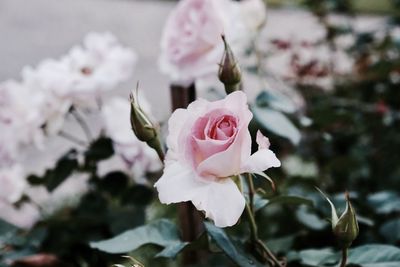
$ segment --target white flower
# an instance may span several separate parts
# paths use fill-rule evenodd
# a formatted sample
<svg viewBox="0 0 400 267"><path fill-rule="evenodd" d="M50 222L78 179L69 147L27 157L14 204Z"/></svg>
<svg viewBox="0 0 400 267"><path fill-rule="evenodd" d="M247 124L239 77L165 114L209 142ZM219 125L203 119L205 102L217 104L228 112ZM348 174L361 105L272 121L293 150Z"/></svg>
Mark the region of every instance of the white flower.
<svg viewBox="0 0 400 267"><path fill-rule="evenodd" d="M13 204L20 200L23 194L26 187L25 175L23 171L21 166L15 164L14 166L0 168L0 202L5 202Z"/></svg>
<svg viewBox="0 0 400 267"><path fill-rule="evenodd" d="M88 95L91 97L103 91L114 89L120 83L130 78L132 74L137 58L136 54L131 50L120 45L115 37L110 32L104 33L89 33L85 38L83 47L77 46L71 49L67 56L62 59L62 62L68 66L72 79L72 83L69 94L74 95Z"/></svg>
<svg viewBox="0 0 400 267"><path fill-rule="evenodd" d="M66 207L72 207L76 206L79 202L81 197L89 190L88 179L89 181L89 175L85 173L78 173L70 176L53 191L49 192L45 187L41 186L31 187L26 190L26 193L34 204L40 208L42 212L41 216L50 216L59 210Z"/></svg>
<svg viewBox="0 0 400 267"><path fill-rule="evenodd" d="M1 140L6 143L11 142L15 142L17 149L20 145L31 144L41 145L43 134L41 127L44 123L44 119L40 112L40 108L44 100L45 96L39 92L37 93L33 92L27 87L20 83L13 81L7 81L0 84L0 125L2 130L0 133Z"/></svg>
<svg viewBox="0 0 400 267"><path fill-rule="evenodd" d="M103 116L105 130L108 136L112 138L117 156L123 160L128 170L132 171L137 178L144 176L146 172L153 172L158 170L161 168L161 164L159 160L156 152L145 143L138 140L132 131L130 124L130 104L128 100L116 96L104 105L102 111L102 118ZM147 114L151 114L149 105L144 97L139 97L139 101L141 108L145 110ZM119 162L114 157L111 162ZM108 164L101 161L100 165Z"/></svg>
<svg viewBox="0 0 400 267"><path fill-rule="evenodd" d="M34 205L30 203L24 203L18 207L16 207L11 204L0 201L0 218L5 221L18 227L26 229L30 229L40 218L40 213L38 208Z"/></svg>

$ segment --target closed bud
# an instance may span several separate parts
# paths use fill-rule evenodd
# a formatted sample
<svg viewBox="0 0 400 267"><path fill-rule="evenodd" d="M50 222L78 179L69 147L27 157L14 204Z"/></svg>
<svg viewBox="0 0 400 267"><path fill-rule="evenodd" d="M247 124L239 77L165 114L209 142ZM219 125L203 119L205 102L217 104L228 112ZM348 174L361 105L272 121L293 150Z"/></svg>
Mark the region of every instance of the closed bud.
<svg viewBox="0 0 400 267"><path fill-rule="evenodd" d="M355 212L350 202L349 196L348 192L345 193L346 197L346 208L340 218L338 217L335 206L331 201L321 190L317 188L317 189L326 199L329 203L331 207L331 217L332 229L342 249L346 249L350 247L352 243L357 237L359 232L359 228Z"/></svg>
<svg viewBox="0 0 400 267"><path fill-rule="evenodd" d="M222 37L224 44L224 53L220 63L219 68L218 76L220 81L224 84L226 93L229 94L235 91L240 90L241 75L241 71L239 66L231 49L224 36Z"/></svg>
<svg viewBox="0 0 400 267"><path fill-rule="evenodd" d="M131 109L130 116L130 120L133 132L139 140L147 143L151 148L155 149L157 153L161 160L165 159L164 158L164 154L163 149L161 143L159 139L158 127L153 124L146 113L141 109L136 98L132 92L130 95Z"/></svg>
<svg viewBox="0 0 400 267"><path fill-rule="evenodd" d="M355 212L352 206L349 197L349 195L346 191L346 202L347 202L345 211L334 226L333 231L338 239L339 243L342 248L349 248L352 243L357 237L359 232L359 228Z"/></svg>

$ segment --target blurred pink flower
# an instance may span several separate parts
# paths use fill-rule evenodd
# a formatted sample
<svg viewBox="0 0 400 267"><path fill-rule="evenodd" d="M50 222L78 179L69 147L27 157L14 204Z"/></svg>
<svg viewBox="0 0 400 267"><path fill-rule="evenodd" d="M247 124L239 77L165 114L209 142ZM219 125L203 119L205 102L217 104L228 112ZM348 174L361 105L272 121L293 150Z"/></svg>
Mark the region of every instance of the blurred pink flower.
<svg viewBox="0 0 400 267"><path fill-rule="evenodd" d="M168 74L173 82L185 85L191 83L196 79L211 73L217 73L218 64L222 55L223 49L223 43L220 35L225 34L235 53L242 48L251 37L254 32L262 25L265 20L266 14L265 7L261 0L248 0L240 2L229 0L184 0L179 2L168 18L162 35L161 44L160 67L162 72Z"/></svg>
<svg viewBox="0 0 400 267"><path fill-rule="evenodd" d="M196 101L189 105L188 109L178 109L172 115L169 121L169 134L167 141L169 149L165 165L164 174L155 185L159 193L160 202L168 204L191 200L198 210L204 210L207 217L211 218L218 227L232 226L237 222L243 211L245 204L244 198L231 177L243 173L259 173L271 167L280 167L280 162L269 148L268 140L259 133L257 137L259 144L259 150L251 156L251 138L248 128L249 123L252 118L252 114L248 108L246 95L239 91L229 95L223 100L211 102L201 99Z"/></svg>

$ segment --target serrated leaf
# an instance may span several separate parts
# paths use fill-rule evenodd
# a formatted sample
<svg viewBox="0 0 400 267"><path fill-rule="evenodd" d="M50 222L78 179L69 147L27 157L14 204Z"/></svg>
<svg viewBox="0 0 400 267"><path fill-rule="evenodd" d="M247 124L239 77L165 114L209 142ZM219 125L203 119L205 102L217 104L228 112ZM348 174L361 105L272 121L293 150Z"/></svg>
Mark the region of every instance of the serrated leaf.
<svg viewBox="0 0 400 267"><path fill-rule="evenodd" d="M252 108L253 113L257 122L264 128L279 136L286 138L290 140L292 144L297 145L299 144L301 137L300 131L297 128L282 112L274 110L269 108L253 105Z"/></svg>
<svg viewBox="0 0 400 267"><path fill-rule="evenodd" d="M172 247L163 254L166 255L170 255L174 256L172 252L175 251L180 252L176 248L182 243L179 238L177 226L172 222L166 219L162 219L143 226L138 227L132 230L129 230L121 234L110 239L96 242L90 242L91 247L108 253L115 254L125 253L133 251L145 244L153 244L165 247Z"/></svg>

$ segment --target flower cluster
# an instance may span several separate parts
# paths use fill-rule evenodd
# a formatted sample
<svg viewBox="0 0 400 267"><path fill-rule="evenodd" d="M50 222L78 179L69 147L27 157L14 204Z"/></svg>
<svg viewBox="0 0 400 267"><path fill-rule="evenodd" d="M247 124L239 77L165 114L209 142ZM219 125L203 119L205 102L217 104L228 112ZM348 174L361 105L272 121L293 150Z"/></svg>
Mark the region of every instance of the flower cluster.
<svg viewBox="0 0 400 267"><path fill-rule="evenodd" d="M120 83L128 80L132 75L137 58L136 54L132 50L120 45L116 38L111 33L89 33L85 38L82 46L75 46L65 55L58 59L47 59L39 63L37 67L25 67L22 71L22 81L6 81L0 84L0 163L0 218L20 227L29 228L43 215L49 215L58 207L66 204L66 198L76 197L88 190L87 175L74 174L51 193L43 186L30 186L26 178L30 171L22 167L29 149L40 149L42 153L46 153L47 140L64 131L64 121L72 111L83 108L90 111L98 111L97 102L101 102L101 97L104 92L115 89ZM129 126L129 100L116 98L104 103L101 113L102 126L109 137L113 140L116 152L115 156L124 166L123 170L134 173L136 177L142 177L146 172L159 170L160 166L156 153L134 137ZM103 171L115 167L115 161L111 167L103 165ZM143 97L140 104L145 105L146 101ZM126 117L120 115L125 113Z"/></svg>

